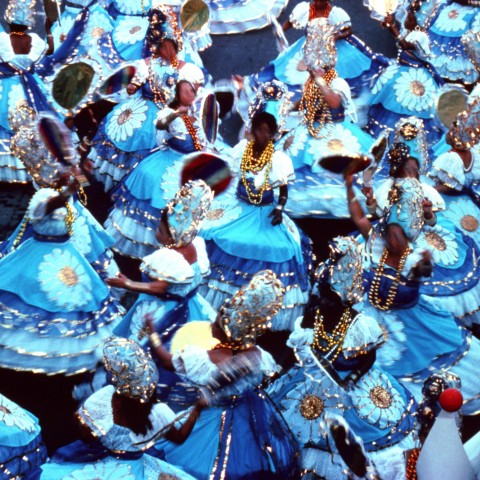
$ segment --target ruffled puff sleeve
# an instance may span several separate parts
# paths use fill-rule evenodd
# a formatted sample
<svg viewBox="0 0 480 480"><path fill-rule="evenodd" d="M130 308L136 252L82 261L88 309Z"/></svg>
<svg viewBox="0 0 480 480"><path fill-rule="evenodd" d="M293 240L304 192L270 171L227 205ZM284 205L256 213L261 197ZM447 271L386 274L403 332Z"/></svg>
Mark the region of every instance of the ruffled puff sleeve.
<svg viewBox="0 0 480 480"><path fill-rule="evenodd" d="M130 433L130 438L132 445L143 442L154 434L164 429L169 425L175 423L176 416L174 412L164 403L158 403L153 406L149 417L152 427L145 437L145 435L138 435L133 432ZM144 448L150 447L149 442Z"/></svg>
<svg viewBox="0 0 480 480"><path fill-rule="evenodd" d="M260 351L261 355L261 359L260 368L262 372L265 376L270 377L277 373L281 372L281 367L277 364L271 354L257 346L256 348Z"/></svg>
<svg viewBox="0 0 480 480"><path fill-rule="evenodd" d="M459 155L451 151L439 156L434 162L429 176L438 183L460 192L466 184L466 179L463 162Z"/></svg>
<svg viewBox="0 0 480 480"><path fill-rule="evenodd" d="M197 235L193 241L194 246L196 250L197 256L197 261L200 268L201 273L203 277L207 276L210 272L210 264L206 248L205 242L203 238Z"/></svg>
<svg viewBox="0 0 480 480"><path fill-rule="evenodd" d="M173 250L163 247L143 259L139 269L154 281L164 281L175 284L188 284L192 282L194 278L194 272L191 265L185 259L181 254Z"/></svg>
<svg viewBox="0 0 480 480"><path fill-rule="evenodd" d="M345 110L345 115L350 116L354 123L357 119L356 107L352 100L350 87L346 81L343 78L337 77L331 81L330 86L331 90L336 94L340 95L342 104Z"/></svg>
<svg viewBox="0 0 480 480"><path fill-rule="evenodd" d="M335 31L338 31L342 29L347 27L351 27L351 20L349 16L345 10L339 7L333 6L328 18L329 22L334 28Z"/></svg>
<svg viewBox="0 0 480 480"><path fill-rule="evenodd" d="M35 33L30 33L31 39L32 37L32 42L31 49L28 56L33 63L35 63L42 59L46 52L48 48L48 44Z"/></svg>
<svg viewBox="0 0 480 480"><path fill-rule="evenodd" d="M293 331L286 342L287 346L293 349L298 360L302 363L306 363L311 355L311 345L313 342L314 334L313 329L307 328L302 328L301 324L303 320L303 317L299 317L295 322L294 330Z"/></svg>
<svg viewBox="0 0 480 480"><path fill-rule="evenodd" d="M27 209L27 215L31 224L37 233L48 235L62 235L66 233L65 218L67 214L66 208L59 208L55 210L47 215L48 200L59 196L60 192L50 188L42 188L35 193L31 200ZM70 198L68 203L72 204L72 199Z"/></svg>
<svg viewBox="0 0 480 480"><path fill-rule="evenodd" d="M295 29L306 29L309 19L309 14L310 2L302 2L295 6L295 7L290 15L289 20L292 25Z"/></svg>
<svg viewBox="0 0 480 480"><path fill-rule="evenodd" d="M347 359L356 357L360 355L365 354L380 347L384 342L384 338L383 333L376 321L371 317L360 313L355 317L346 334L342 348L342 355Z"/></svg>
<svg viewBox="0 0 480 480"><path fill-rule="evenodd" d="M10 39L9 35L5 32L0 32L0 61L3 62L8 62L12 60L15 56L15 54L12 48Z"/></svg>
<svg viewBox="0 0 480 480"><path fill-rule="evenodd" d="M271 170L269 174L269 183L271 188L275 188L280 186L285 185L293 181L295 177L293 165L290 157L281 151L275 151L273 155L272 161L272 165Z"/></svg>
<svg viewBox="0 0 480 480"><path fill-rule="evenodd" d="M93 435L100 439L107 435L114 425L112 407L112 398L115 391L113 385L109 385L104 387L93 394L86 400L84 404L77 413L77 417L82 424L88 427Z"/></svg>
<svg viewBox="0 0 480 480"><path fill-rule="evenodd" d="M189 381L198 385L206 385L211 378L218 372L218 368L216 366L210 359L207 350L197 346L191 345L177 352L173 355L172 362L177 373L188 379Z"/></svg>

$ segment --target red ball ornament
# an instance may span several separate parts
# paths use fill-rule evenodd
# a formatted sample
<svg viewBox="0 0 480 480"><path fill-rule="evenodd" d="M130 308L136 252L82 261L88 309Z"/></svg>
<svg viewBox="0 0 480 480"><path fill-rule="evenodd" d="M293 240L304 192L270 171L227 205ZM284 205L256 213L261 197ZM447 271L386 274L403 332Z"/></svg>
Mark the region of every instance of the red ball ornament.
<svg viewBox="0 0 480 480"><path fill-rule="evenodd" d="M448 388L441 393L439 399L440 404L442 409L448 412L453 412L457 411L462 407L463 401L463 397L459 390L452 388Z"/></svg>

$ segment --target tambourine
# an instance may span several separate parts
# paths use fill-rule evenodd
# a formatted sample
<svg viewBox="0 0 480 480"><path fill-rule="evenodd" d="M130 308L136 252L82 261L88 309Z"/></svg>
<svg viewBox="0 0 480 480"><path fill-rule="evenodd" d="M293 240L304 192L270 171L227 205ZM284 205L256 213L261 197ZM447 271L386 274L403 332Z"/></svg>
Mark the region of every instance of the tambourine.
<svg viewBox="0 0 480 480"><path fill-rule="evenodd" d="M360 172L366 169L371 164L373 159L370 155L342 153L328 155L322 158L319 161L320 166L331 172L339 174L348 175Z"/></svg>
<svg viewBox="0 0 480 480"><path fill-rule="evenodd" d="M109 96L119 92L126 89L131 82L135 75L137 70L135 66L131 65L127 65L122 67L115 72L106 79L102 83L98 89L98 92L103 96Z"/></svg>
<svg viewBox="0 0 480 480"><path fill-rule="evenodd" d="M195 180L202 179L211 188L215 195L224 191L229 185L233 177L232 173L228 164L221 156L213 152L202 151L190 154L185 157L181 173L181 185L191 180Z"/></svg>
<svg viewBox="0 0 480 480"><path fill-rule="evenodd" d="M188 0L183 3L180 12L180 20L182 28L184 32L197 32L203 28L208 23L209 17L209 9L206 3L201 0Z"/></svg>
<svg viewBox="0 0 480 480"><path fill-rule="evenodd" d="M459 113L467 109L468 93L463 86L454 84L447 84L439 89L435 102L436 115L441 127L445 130L449 129L451 125L456 119Z"/></svg>
<svg viewBox="0 0 480 480"><path fill-rule="evenodd" d="M170 344L170 351L172 354L183 349L190 345L194 345L210 351L220 341L212 336L211 327L211 322L205 321L193 321L185 324L175 333Z"/></svg>

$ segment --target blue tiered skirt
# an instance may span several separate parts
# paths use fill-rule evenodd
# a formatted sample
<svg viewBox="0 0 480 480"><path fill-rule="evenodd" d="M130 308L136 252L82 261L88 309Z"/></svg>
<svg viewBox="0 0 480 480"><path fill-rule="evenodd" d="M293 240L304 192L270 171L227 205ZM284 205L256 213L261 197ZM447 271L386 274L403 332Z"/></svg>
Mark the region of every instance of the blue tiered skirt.
<svg viewBox="0 0 480 480"><path fill-rule="evenodd" d="M295 319L301 314L307 302L310 288L309 281L309 273L311 266L311 250L310 241L285 214L281 225L271 226L271 215L273 208L273 191L265 192L261 206L257 206L249 203L243 184L239 183L237 198L227 199L221 208L214 210L212 214L222 214L220 219L205 222L200 234L205 239L211 266L211 273L206 283L200 287L200 293L218 310L227 298L231 297L259 271L266 269L273 270L287 290L282 308L272 320L272 330L292 330Z"/></svg>
<svg viewBox="0 0 480 480"><path fill-rule="evenodd" d="M452 314L446 311L439 310L419 296L417 282L401 279L392 309L385 311L378 310L367 303L363 304L364 312L376 319L386 333L387 343L377 351L377 364L401 382L415 397L417 401L421 401L423 382L433 373L441 370L450 372L459 376L462 382L461 390L464 398L463 413L469 416L480 412L480 387L476 381L477 375L476 371L480 357L480 342L465 329L457 325ZM385 299L396 273L392 268L385 268L385 275L381 278L379 289L381 298ZM375 271L366 271L366 282L371 283Z"/></svg>
<svg viewBox="0 0 480 480"><path fill-rule="evenodd" d="M109 289L81 253L68 241L68 237L32 237L0 261L0 366L4 368L50 374L62 373L70 375L94 369L101 358L103 340L111 335L113 327L124 310L111 295Z"/></svg>
<svg viewBox="0 0 480 480"><path fill-rule="evenodd" d="M2 395L0 395L0 410L2 413L0 420L0 479L7 480L14 478L36 478L40 470L40 466L46 461L47 456L47 452L42 440L40 426L36 417L29 412L23 409Z"/></svg>
<svg viewBox="0 0 480 480"><path fill-rule="evenodd" d="M157 150L147 157L121 182L113 193L114 207L105 224L106 231L115 239L114 250L124 255L140 259L152 253L159 247L155 235L161 216L161 209L165 207L168 201L174 197L180 187L180 173L175 177L174 166L182 160L183 153L170 149L165 150Z"/></svg>
<svg viewBox="0 0 480 480"><path fill-rule="evenodd" d="M382 68L388 66L388 59L380 55L375 54L357 37L353 35L345 39L339 39L336 43L338 57L336 71L340 77L346 80L350 87L353 95L360 95L363 89L372 81ZM300 100L305 82L308 78L308 72L301 72L297 70L297 65L303 58L303 48L306 39L304 35L284 51L257 74L251 75L248 80L251 88L257 90L261 84L276 79L286 84L290 92L294 94L292 101Z"/></svg>
<svg viewBox="0 0 480 480"><path fill-rule="evenodd" d="M266 394L261 390L254 390L224 400L223 405L213 406L202 411L188 439L181 445L176 445L166 441L159 442L156 447L165 451L165 458L168 462L179 466L199 480L219 480L224 478L231 480L267 480L282 479L286 480L298 478L296 443L287 425Z"/></svg>

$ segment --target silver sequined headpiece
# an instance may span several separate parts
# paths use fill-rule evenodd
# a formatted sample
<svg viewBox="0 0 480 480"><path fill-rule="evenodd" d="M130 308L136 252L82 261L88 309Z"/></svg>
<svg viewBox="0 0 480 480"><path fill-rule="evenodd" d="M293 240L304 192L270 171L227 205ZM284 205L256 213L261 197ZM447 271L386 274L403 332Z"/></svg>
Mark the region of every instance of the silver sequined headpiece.
<svg viewBox="0 0 480 480"><path fill-rule="evenodd" d="M236 342L247 348L256 344L256 338L271 326L271 319L281 308L284 296L284 288L281 282L272 270L264 270L255 274L251 281L240 289L231 300L226 301L222 308L223 312L220 322L221 327L231 341Z"/></svg>
<svg viewBox="0 0 480 480"><path fill-rule="evenodd" d="M143 403L147 403L155 390L158 377L158 372L154 362L150 354L143 350L139 344L132 340L120 337L112 337L106 341L103 351L103 359L106 370L111 376L111 381L115 388L117 393L126 397L138 400Z"/></svg>

